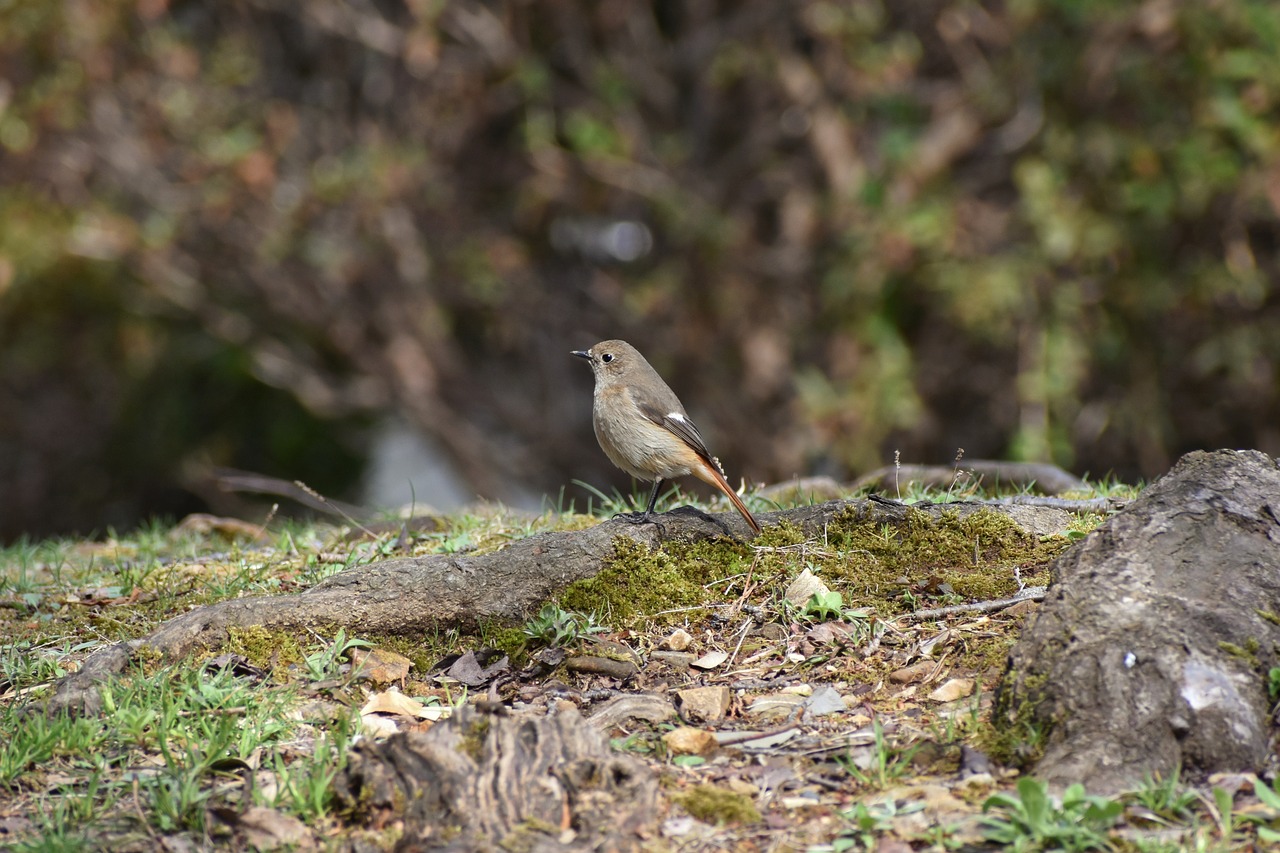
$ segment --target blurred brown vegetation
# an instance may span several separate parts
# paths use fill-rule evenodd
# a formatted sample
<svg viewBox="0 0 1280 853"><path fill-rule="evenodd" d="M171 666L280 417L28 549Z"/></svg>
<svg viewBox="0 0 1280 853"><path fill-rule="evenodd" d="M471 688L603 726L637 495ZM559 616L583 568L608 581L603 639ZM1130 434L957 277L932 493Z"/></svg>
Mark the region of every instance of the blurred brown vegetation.
<svg viewBox="0 0 1280 853"><path fill-rule="evenodd" d="M621 485L589 434L590 378L566 352L614 336L636 343L683 397L733 475L766 481L814 471L847 475L891 460L946 462L955 454L1054 461L1078 471L1152 477L1188 448L1228 445L1280 453L1280 243L1280 6L1268 0L935 2L473 1L15 0L0 5L0 536L128 523L144 512L194 507L191 471L211 462L268 472L340 492L359 471L367 428L378 413L396 410L440 444L474 492L501 499L520 487L553 491L571 478Z"/></svg>

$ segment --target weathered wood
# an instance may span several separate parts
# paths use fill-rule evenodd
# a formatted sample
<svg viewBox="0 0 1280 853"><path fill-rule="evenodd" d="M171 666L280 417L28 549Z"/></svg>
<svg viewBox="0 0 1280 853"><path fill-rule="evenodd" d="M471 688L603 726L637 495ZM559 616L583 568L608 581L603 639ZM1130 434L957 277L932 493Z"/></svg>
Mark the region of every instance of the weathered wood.
<svg viewBox="0 0 1280 853"><path fill-rule="evenodd" d="M656 824L658 783L654 771L624 753L613 753L605 736L569 706L547 716L485 714L464 706L453 717L423 733L400 733L380 742L365 740L353 749L346 768L333 783L336 799L349 818L376 828L403 821L403 832L397 851L483 850L562 851L628 851L640 849L642 839Z"/></svg>

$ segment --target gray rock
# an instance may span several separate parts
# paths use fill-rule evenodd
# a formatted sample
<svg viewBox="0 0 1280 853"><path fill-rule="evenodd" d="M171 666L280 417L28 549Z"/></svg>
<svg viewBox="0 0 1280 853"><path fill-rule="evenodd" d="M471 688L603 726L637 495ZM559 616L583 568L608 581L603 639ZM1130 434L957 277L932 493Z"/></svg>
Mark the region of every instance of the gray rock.
<svg viewBox="0 0 1280 853"><path fill-rule="evenodd" d="M997 693L996 723L1034 722L1050 732L1036 774L1056 784L1084 781L1092 792L1111 792L1139 782L1146 774L1168 774L1179 766L1192 774L1260 770L1267 757L1272 724L1266 674L1280 659L1280 466L1263 452L1225 451L1189 453L1126 508L1057 560L1044 605L1013 650Z"/></svg>
<svg viewBox="0 0 1280 853"><path fill-rule="evenodd" d="M805 701L805 719L808 720L837 713L842 713L847 710L844 700L836 690L828 685L824 685L815 689L814 693Z"/></svg>

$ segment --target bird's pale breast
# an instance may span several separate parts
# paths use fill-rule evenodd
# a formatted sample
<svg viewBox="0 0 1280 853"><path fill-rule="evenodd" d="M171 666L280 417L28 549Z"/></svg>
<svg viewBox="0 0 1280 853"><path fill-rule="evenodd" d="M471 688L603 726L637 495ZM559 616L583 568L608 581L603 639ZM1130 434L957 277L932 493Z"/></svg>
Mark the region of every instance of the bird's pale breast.
<svg viewBox="0 0 1280 853"><path fill-rule="evenodd" d="M615 386L597 391L594 399L593 423L596 436L602 448L613 464L635 477L645 480L672 479L689 475L697 461L697 456L683 440L641 414L625 387Z"/></svg>

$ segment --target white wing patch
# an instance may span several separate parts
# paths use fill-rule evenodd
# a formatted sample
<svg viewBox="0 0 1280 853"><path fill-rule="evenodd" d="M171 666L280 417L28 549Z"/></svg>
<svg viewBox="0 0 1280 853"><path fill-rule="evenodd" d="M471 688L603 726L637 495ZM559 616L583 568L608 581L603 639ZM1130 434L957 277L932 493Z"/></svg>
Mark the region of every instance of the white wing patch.
<svg viewBox="0 0 1280 853"><path fill-rule="evenodd" d="M666 419L670 420L689 427L700 442L701 438L696 428L682 413L676 412L672 412L665 415ZM708 458L717 470L724 476L724 470L718 458L708 454ZM705 446L701 449L705 452Z"/></svg>

